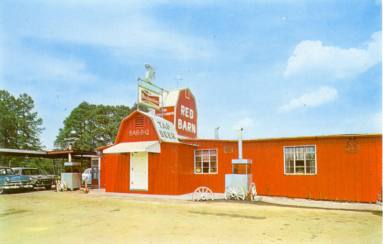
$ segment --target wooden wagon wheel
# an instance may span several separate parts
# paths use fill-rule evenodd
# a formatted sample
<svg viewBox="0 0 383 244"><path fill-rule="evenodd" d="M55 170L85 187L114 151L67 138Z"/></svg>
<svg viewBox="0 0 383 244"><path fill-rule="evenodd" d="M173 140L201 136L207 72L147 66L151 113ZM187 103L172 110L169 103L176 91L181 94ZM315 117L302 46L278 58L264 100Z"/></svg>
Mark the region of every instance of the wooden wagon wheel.
<svg viewBox="0 0 383 244"><path fill-rule="evenodd" d="M236 189L233 187L230 187L226 188L224 196L226 200L232 200L236 199Z"/></svg>
<svg viewBox="0 0 383 244"><path fill-rule="evenodd" d="M226 188L225 193L225 199L228 200L245 200L247 194L245 190L240 187L235 187L231 186L231 187Z"/></svg>
<svg viewBox="0 0 383 244"><path fill-rule="evenodd" d="M214 200L214 195L211 189L207 187L203 186L199 187L193 192L192 200L195 201L201 201Z"/></svg>
<svg viewBox="0 0 383 244"><path fill-rule="evenodd" d="M250 197L251 200L254 201L257 195L256 187L254 182L252 182L249 187L249 190L248 190Z"/></svg>
<svg viewBox="0 0 383 244"><path fill-rule="evenodd" d="M237 194L237 200L245 200L246 198L247 193L242 189L238 189Z"/></svg>

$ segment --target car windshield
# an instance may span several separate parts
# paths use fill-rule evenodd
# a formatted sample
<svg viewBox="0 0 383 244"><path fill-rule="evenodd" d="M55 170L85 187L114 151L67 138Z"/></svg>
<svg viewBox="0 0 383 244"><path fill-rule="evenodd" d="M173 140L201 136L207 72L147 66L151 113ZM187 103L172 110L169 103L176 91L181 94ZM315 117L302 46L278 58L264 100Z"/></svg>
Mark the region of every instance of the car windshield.
<svg viewBox="0 0 383 244"><path fill-rule="evenodd" d="M39 175L39 170L37 169L23 169L22 172L23 175Z"/></svg>
<svg viewBox="0 0 383 244"><path fill-rule="evenodd" d="M15 173L11 170L13 169L7 168L0 168L0 175L12 175Z"/></svg>

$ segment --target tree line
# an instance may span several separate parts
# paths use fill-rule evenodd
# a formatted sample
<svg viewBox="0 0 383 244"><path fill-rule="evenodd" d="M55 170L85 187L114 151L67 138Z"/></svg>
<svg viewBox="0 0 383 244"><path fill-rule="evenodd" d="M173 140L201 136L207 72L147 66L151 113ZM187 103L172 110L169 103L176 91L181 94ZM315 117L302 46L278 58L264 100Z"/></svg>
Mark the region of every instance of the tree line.
<svg viewBox="0 0 383 244"><path fill-rule="evenodd" d="M67 149L70 144L73 149L83 151L95 151L97 147L113 144L118 131L119 125L122 119L128 115L135 109L135 105L131 108L124 105L99 105L82 102L75 108L70 113L63 122L63 127L59 129L54 144L57 149ZM17 97L5 90L0 90L0 148L24 149L35 150L41 150L46 147L42 145L40 137L43 130L43 120L35 109L35 105L32 97L25 93L21 94ZM0 157L0 165L5 161L4 157ZM11 160L15 160L14 156Z"/></svg>

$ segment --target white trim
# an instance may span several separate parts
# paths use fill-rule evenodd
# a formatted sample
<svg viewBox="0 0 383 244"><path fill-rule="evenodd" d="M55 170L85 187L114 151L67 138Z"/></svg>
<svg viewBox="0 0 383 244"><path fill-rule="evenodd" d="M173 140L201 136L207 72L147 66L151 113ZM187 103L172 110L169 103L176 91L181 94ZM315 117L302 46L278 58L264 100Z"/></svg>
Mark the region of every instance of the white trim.
<svg viewBox="0 0 383 244"><path fill-rule="evenodd" d="M190 100L190 90L189 89L185 89L185 99Z"/></svg>
<svg viewBox="0 0 383 244"><path fill-rule="evenodd" d="M116 144L108 148L103 150L104 155L105 154L117 154L121 153L140 152L144 152L159 153L161 152L160 147L160 145L159 141L141 141L139 142L124 142Z"/></svg>
<svg viewBox="0 0 383 244"><path fill-rule="evenodd" d="M164 113L161 114L166 116L169 115L174 115L174 112L166 112Z"/></svg>
<svg viewBox="0 0 383 244"><path fill-rule="evenodd" d="M101 178L100 180L101 172L101 156L99 156L98 159L98 187L100 190L101 186Z"/></svg>
<svg viewBox="0 0 383 244"><path fill-rule="evenodd" d="M311 176L316 175L318 174L317 157L317 149L316 144L308 144L304 145L295 145L283 146L283 161L284 175L291 176L291 175L296 176ZM304 153L304 167L305 173L286 173L286 166L285 149L288 148L295 148L297 147L314 147L315 163L315 173L306 173L306 153ZM295 157L295 150L294 153L294 172L296 172L295 165L296 160Z"/></svg>

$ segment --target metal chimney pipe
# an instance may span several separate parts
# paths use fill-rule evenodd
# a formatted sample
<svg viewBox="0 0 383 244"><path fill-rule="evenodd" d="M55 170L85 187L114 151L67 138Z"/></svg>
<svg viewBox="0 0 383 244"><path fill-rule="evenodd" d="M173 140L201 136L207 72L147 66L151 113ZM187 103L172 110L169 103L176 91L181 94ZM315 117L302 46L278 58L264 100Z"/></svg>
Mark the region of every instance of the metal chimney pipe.
<svg viewBox="0 0 383 244"><path fill-rule="evenodd" d="M214 137L217 141L219 138L219 131L220 127L216 127L214 131Z"/></svg>
<svg viewBox="0 0 383 244"><path fill-rule="evenodd" d="M242 140L243 128L241 128L239 132L238 148L238 159L243 159L242 152Z"/></svg>

